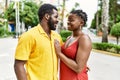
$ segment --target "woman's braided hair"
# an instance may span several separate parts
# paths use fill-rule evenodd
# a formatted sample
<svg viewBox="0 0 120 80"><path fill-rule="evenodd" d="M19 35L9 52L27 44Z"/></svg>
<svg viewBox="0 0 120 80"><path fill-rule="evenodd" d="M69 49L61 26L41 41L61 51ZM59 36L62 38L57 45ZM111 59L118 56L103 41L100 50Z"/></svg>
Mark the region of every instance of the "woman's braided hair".
<svg viewBox="0 0 120 80"><path fill-rule="evenodd" d="M80 10L73 10L69 13L75 14L83 19L84 23L83 27L84 26L85 26L87 21L87 17L88 19L86 12L82 12L84 11L82 10L78 9Z"/></svg>

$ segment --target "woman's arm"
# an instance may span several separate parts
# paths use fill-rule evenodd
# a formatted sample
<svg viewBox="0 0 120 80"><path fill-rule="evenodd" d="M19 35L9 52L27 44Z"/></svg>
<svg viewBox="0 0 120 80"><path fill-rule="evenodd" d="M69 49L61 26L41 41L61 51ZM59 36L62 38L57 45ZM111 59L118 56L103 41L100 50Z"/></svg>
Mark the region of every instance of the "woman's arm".
<svg viewBox="0 0 120 80"><path fill-rule="evenodd" d="M26 72L25 69L24 65L26 62L27 61L15 60L14 68L17 79L18 80L27 80Z"/></svg>
<svg viewBox="0 0 120 80"><path fill-rule="evenodd" d="M92 46L90 38L86 35L82 35L79 40L79 44L76 57L76 60L71 59L64 55L61 51L60 45L59 45L58 41L55 41L55 44L56 52L60 59L70 68L77 73L80 73L83 69L87 62L92 48Z"/></svg>

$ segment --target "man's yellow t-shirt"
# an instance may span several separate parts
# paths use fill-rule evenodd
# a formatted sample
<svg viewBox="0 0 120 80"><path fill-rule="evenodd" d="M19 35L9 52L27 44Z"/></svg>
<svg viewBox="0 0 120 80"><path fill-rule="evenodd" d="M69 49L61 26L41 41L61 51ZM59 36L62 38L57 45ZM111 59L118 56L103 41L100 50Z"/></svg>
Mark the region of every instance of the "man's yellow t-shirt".
<svg viewBox="0 0 120 80"><path fill-rule="evenodd" d="M54 45L54 39L56 39L60 41L62 45L62 40L59 34L58 35L55 31L51 31L51 39L49 38L40 25L39 23L37 26L33 28L22 34L20 38L19 39L18 44L16 49L15 58L15 59L20 60L27 60L26 67L26 69L28 80L57 80L58 74L58 60L55 52Z"/></svg>

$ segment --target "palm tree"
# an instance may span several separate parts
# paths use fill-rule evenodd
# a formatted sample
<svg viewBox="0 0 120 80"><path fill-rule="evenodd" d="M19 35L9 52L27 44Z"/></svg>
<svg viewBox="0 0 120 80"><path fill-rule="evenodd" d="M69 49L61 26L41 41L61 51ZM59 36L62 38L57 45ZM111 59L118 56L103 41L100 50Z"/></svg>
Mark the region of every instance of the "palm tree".
<svg viewBox="0 0 120 80"><path fill-rule="evenodd" d="M63 0L62 12L62 13L61 17L62 15L61 24L62 28L64 23L63 19L64 21L64 16L65 6L66 0Z"/></svg>
<svg viewBox="0 0 120 80"><path fill-rule="evenodd" d="M62 0L62 6L60 3L59 5L59 0L58 1L58 6L61 5L59 6L63 9L60 11L60 7L59 10L61 15L60 20L59 26L58 26L57 31L59 34L61 30L64 29L64 19L65 13L65 9L66 1L68 0Z"/></svg>
<svg viewBox="0 0 120 80"><path fill-rule="evenodd" d="M102 0L102 22L101 20L102 24L101 23L102 27L102 31L103 33L102 38L102 42L108 42L108 28L109 14L109 0Z"/></svg>

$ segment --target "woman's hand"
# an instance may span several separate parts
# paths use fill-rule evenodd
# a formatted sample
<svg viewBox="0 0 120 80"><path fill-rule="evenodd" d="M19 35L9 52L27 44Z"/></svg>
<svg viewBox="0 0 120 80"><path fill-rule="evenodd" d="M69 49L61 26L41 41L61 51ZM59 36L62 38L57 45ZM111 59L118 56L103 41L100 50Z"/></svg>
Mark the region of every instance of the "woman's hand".
<svg viewBox="0 0 120 80"><path fill-rule="evenodd" d="M57 55L59 56L61 53L61 47L59 41L55 39L54 42L55 50Z"/></svg>

